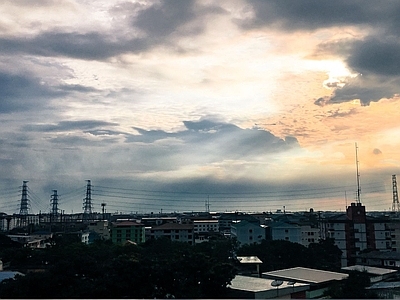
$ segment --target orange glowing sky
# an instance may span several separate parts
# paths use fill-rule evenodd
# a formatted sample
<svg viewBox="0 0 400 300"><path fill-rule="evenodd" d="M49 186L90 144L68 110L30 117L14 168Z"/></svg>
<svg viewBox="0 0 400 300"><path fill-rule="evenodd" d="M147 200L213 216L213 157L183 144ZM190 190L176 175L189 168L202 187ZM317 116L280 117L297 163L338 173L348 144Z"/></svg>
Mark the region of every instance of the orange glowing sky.
<svg viewBox="0 0 400 300"><path fill-rule="evenodd" d="M65 195L64 210L79 211L82 204L79 189L84 193L84 180L91 179L98 190L95 209L100 210L100 201L106 201L111 211L185 210L204 210L204 199L211 198L212 210L271 211L285 206L289 210L302 210L311 207L321 210L343 210L346 202L354 201L356 186L355 144L357 143L363 203L370 209L391 209L392 177L400 166L399 143L400 41L397 31L400 4L341 0L336 2L251 0L220 1L194 0L158 1L99 1L49 0L33 5L26 0L1 2L0 39L0 116L4 125L0 131L2 170L0 174L0 211L18 212L18 185L26 179L37 197L32 211L47 210L53 188Z"/></svg>

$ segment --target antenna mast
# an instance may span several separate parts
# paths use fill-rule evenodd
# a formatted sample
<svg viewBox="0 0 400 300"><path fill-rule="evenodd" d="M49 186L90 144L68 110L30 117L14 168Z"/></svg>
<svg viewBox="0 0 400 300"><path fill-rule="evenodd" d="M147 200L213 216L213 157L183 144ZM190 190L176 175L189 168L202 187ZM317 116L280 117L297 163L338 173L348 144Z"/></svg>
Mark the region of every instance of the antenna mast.
<svg viewBox="0 0 400 300"><path fill-rule="evenodd" d="M392 175L392 179L393 195L392 211L395 212L399 212L399 203L397 187L396 175Z"/></svg>
<svg viewBox="0 0 400 300"><path fill-rule="evenodd" d="M357 190L356 201L357 203L361 203L360 196L361 192L360 183L359 163L358 158L358 150L357 143L355 143L355 149L356 159L356 163L357 181Z"/></svg>

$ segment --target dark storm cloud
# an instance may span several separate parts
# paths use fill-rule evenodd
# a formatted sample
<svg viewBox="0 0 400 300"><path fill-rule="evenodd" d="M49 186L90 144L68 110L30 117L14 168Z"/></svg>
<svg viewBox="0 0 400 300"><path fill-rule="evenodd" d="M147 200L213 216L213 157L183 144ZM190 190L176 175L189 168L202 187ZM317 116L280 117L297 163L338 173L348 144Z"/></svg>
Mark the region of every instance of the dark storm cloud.
<svg viewBox="0 0 400 300"><path fill-rule="evenodd" d="M354 43L353 49L347 60L349 67L359 73L368 75L371 74L386 76L400 76L400 42L393 37L380 38L372 37L365 40Z"/></svg>
<svg viewBox="0 0 400 300"><path fill-rule="evenodd" d="M182 25L195 18L194 7L196 1L192 0L175 0L173 1L163 1L158 5L153 5L148 8L143 10L136 18L132 20L133 25L146 32L150 38L155 38L164 37L174 32Z"/></svg>
<svg viewBox="0 0 400 300"><path fill-rule="evenodd" d="M203 31L203 24L200 17L212 13L221 13L223 10L216 6L194 8L196 1L192 0L176 0L174 1L162 1L159 5L155 4L143 9L131 17L131 29L133 33L140 29L146 34L146 38L118 36L117 34L92 31L87 33L63 31L59 29L50 30L34 36L12 37L4 37L0 38L0 52L14 55L17 54L26 54L50 57L57 57L61 56L87 60L105 60L126 53L139 53L158 45L162 44L176 48L171 39L171 35L180 35L191 36L199 34ZM194 20L201 20L193 26L182 28L181 27ZM125 13L129 14L129 6Z"/></svg>
<svg viewBox="0 0 400 300"><path fill-rule="evenodd" d="M335 89L331 96L322 97L313 102L317 105L322 106L330 104L346 102L356 99L360 99L361 105L369 105L373 101L378 101L383 98L390 98L400 92L400 77L395 77L389 78L386 76L375 76L362 75L349 79L344 87Z"/></svg>
<svg viewBox="0 0 400 300"><path fill-rule="evenodd" d="M225 158L239 158L243 156L285 151L298 146L297 140L293 137L289 137L286 141L276 137L268 131L257 129L242 129L232 124L211 121L209 120L203 120L199 121L184 121L186 130L174 133L170 133L160 130L151 130L149 131L134 127L141 135L132 135L127 138L127 142L131 142L152 143L159 140L174 138L185 142L182 147L187 147L188 152L191 149L209 149Z"/></svg>
<svg viewBox="0 0 400 300"><path fill-rule="evenodd" d="M81 120L79 121L62 121L56 124L32 125L26 125L23 129L27 131L42 132L65 132L75 130L85 131L89 131L94 129L98 129L100 127L118 126L120 124L116 123L93 120Z"/></svg>
<svg viewBox="0 0 400 300"><path fill-rule="evenodd" d="M0 113L9 113L19 111L27 111L33 109L39 109L46 105L47 99L60 95L49 86L41 83L39 78L31 77L27 75L17 75L0 72Z"/></svg>
<svg viewBox="0 0 400 300"><path fill-rule="evenodd" d="M122 40L115 40L115 38L106 34L102 34L95 32L88 33L70 32L45 32L29 38L25 37L15 38L0 38L0 52L11 54L27 54L43 56L53 56L51 57L63 56L91 60L103 60L127 52L136 52L146 48L144 40L140 39Z"/></svg>
<svg viewBox="0 0 400 300"><path fill-rule="evenodd" d="M397 1L386 1L382 3L378 3L375 1L355 0L351 1L344 0L332 1L309 0L305 1L293 0L285 1L263 0L247 0L254 13L254 18L243 20L242 25L246 28L265 26L271 26L282 29L291 31L302 30L313 30L335 26L352 25L363 25L372 26L383 23L388 24L388 28L392 28L393 23L398 24L400 23L398 16L400 12L400 3Z"/></svg>

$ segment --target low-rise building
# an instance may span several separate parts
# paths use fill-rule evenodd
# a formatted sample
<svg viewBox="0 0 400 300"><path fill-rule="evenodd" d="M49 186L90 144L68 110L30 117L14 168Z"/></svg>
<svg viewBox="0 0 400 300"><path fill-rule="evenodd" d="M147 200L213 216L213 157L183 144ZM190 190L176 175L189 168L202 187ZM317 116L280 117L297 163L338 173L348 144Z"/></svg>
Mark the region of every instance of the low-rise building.
<svg viewBox="0 0 400 300"><path fill-rule="evenodd" d="M347 278L349 274L307 268L299 267L294 267L296 268L285 269L262 273L262 277L275 280L287 281L299 283L306 283L310 285L310 289L306 293L306 298L317 298L322 297L324 293L330 286L336 282Z"/></svg>
<svg viewBox="0 0 400 300"><path fill-rule="evenodd" d="M341 270L344 272L353 272L351 271L365 272L369 275L370 281L371 283L375 283L381 281L388 280L397 276L398 274L398 270L383 268L375 267L360 265L353 265L355 266L343 267Z"/></svg>
<svg viewBox="0 0 400 300"><path fill-rule="evenodd" d="M219 232L219 223L217 219L210 219L206 220L193 220L194 229L194 233L197 234L207 233L212 232Z"/></svg>
<svg viewBox="0 0 400 300"><path fill-rule="evenodd" d="M109 224L107 220L98 220L100 221L95 221L90 223L88 226L88 230L94 232L98 235L100 239L105 240L111 239L110 238L110 233Z"/></svg>
<svg viewBox="0 0 400 300"><path fill-rule="evenodd" d="M145 242L145 228L144 224L134 221L123 221L121 222L113 222L110 229L111 239L113 243L124 243L127 241L131 241L138 244Z"/></svg>
<svg viewBox="0 0 400 300"><path fill-rule="evenodd" d="M299 225L286 223L284 222L274 221L276 222L270 222L268 228L270 232L269 236L270 235L272 240L284 240L301 244L302 242L302 233L301 228Z"/></svg>
<svg viewBox="0 0 400 300"><path fill-rule="evenodd" d="M166 223L159 226L152 227L150 230L150 238L153 239L165 237L173 241L177 241L184 242L188 243L192 245L194 244L194 228L193 224L186 224L170 223Z"/></svg>
<svg viewBox="0 0 400 300"><path fill-rule="evenodd" d="M356 256L356 263L361 265L381 267L400 268L400 253L396 251L370 251L372 252L362 253Z"/></svg>
<svg viewBox="0 0 400 300"><path fill-rule="evenodd" d="M249 222L245 220L240 221L233 221L231 224L231 237L236 238L240 245L247 244L259 243L265 239L265 228L260 225L256 223Z"/></svg>
<svg viewBox="0 0 400 300"><path fill-rule="evenodd" d="M275 298L298 299L302 299L306 297L306 291L309 289L310 285L304 283L288 281L278 281L270 279L255 277L236 275L228 286L228 298L233 299L271 299Z"/></svg>

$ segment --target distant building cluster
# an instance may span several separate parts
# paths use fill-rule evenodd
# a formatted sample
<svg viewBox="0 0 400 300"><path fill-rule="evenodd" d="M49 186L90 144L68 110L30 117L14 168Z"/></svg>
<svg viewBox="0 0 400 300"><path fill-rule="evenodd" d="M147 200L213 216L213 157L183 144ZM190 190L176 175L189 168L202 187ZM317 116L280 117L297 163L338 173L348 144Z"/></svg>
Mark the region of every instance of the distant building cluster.
<svg viewBox="0 0 400 300"><path fill-rule="evenodd" d="M264 240L283 240L307 246L325 239L331 239L342 252L341 264L344 271L356 268L368 268L369 272L379 273L375 283L380 285L387 274L383 271L377 271L372 268L380 268L400 270L400 215L396 212L381 212L367 213L366 208L360 203L351 203L345 212L314 212L312 208L308 211L291 213L284 211L257 213L229 212L202 212L143 214L126 214L92 213L88 216L83 213L69 214L8 215L0 212L0 230L14 242L24 247L39 248L47 247L54 236L66 235L73 236L88 245L97 239L109 240L117 244L139 244L151 239L165 238L193 245L207 241L216 236L236 239L239 245L258 243ZM308 297L321 296L321 283L308 280L303 276L326 277L328 281L346 278L346 274L317 273L319 270L295 269L279 273L262 274L261 278L247 277L239 274L232 282L231 289L237 291L236 296L257 297L257 290L246 289L246 284L256 287L266 280L272 281L286 282L286 287L282 287L264 289L262 295L272 297L280 289L281 297L285 291L293 296L304 296L306 292ZM253 268L261 263L257 257L238 257L243 266ZM252 274L261 275L258 271Z"/></svg>

